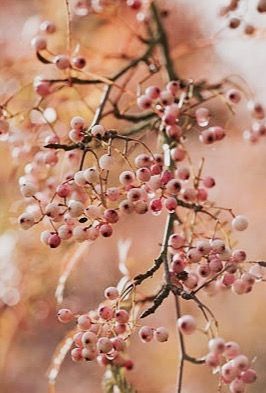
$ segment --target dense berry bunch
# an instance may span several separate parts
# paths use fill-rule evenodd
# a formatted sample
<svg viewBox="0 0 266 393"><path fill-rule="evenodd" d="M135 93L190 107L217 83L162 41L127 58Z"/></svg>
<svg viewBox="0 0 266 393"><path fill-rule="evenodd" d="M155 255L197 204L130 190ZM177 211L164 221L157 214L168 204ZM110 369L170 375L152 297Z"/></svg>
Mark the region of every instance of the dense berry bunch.
<svg viewBox="0 0 266 393"><path fill-rule="evenodd" d="M138 21L143 21L143 32L134 36L146 50L109 77L88 72L88 59L71 50L71 20L68 21L68 45L64 53L49 50L48 37L57 32L57 26L47 19L41 23L38 34L30 41L39 61L53 70L59 78L51 79L37 75L33 82L36 104L28 112L18 131L17 115L10 111L11 96L0 108L0 137L9 142L13 159L24 162L24 172L18 180L25 207L18 220L20 227L27 230L39 224L42 228L41 242L51 248L57 248L67 242L92 243L98 238L110 238L117 226L130 215L163 215L167 217L159 255L148 270L132 278L126 277L126 286L120 291L115 286L105 289L105 301L96 309L78 316L68 309L59 309L58 318L61 323L77 322L73 342L75 346L71 351L73 361L98 361L100 365L120 367L130 370L135 363L125 354L131 335L137 330L141 341L147 343L152 341L167 342L169 334L165 326L153 327L141 323L143 319L157 311L166 298L173 294L175 300L178 332L181 346L180 369L177 392L181 393L184 361L208 365L219 377L219 383L229 385L230 393L243 393L246 385L256 380L256 373L251 367L251 363L235 342L227 342L218 336L215 314L198 298L203 291L211 296L230 289L240 295L249 293L255 283L263 280L263 273L266 263L251 261L247 258L246 251L236 247L232 240L234 232L248 229L248 219L242 214L235 214L233 209L221 207L212 200L212 189L216 184L217 179L205 173L204 158L197 169L191 156L191 143L199 143L205 148L230 137L230 130L223 124L217 124L217 115L208 102L220 97L232 113L243 100L246 92L227 78L213 85L205 81L185 80L177 76L170 55L166 32L160 18L168 13L159 11L154 1L137 0L117 1L81 1L72 3L67 15L85 16L92 13L101 15L118 6L129 12L128 7L135 12ZM92 118L80 115L78 111L62 126L53 101L59 91L93 84L103 86L102 96ZM204 331L209 338L209 353L203 358L193 358L185 352L184 336L193 334L198 329L194 316L183 314L179 303L190 299L201 312L208 325ZM266 134L264 109L261 104L248 100L247 105L253 120L250 131L244 131L244 138L254 143ZM145 297L138 290L139 286L162 268L160 291ZM233 14L239 11L241 0L232 2L221 12L228 17L230 28L237 28L241 21ZM127 90L127 86L139 64L143 65L147 74L134 88L134 92ZM149 147L147 130L158 139L158 149ZM162 68L166 71L168 82L162 82L158 77L154 83L152 79ZM119 124L115 130L108 126L108 115L117 122L126 121L127 127ZM121 99L126 91L132 99L126 108L122 108ZM245 33L252 34L252 26L245 26ZM157 48L162 49L163 60L158 52Z"/></svg>

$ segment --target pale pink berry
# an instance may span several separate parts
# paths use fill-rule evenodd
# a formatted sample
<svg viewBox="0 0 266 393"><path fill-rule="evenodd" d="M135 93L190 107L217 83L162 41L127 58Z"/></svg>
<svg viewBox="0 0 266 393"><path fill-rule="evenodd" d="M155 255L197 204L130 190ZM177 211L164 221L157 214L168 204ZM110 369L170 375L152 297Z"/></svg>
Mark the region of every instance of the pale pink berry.
<svg viewBox="0 0 266 393"><path fill-rule="evenodd" d="M216 140L216 136L213 130L214 129L207 129L203 131L202 131L199 137L199 139L202 143L207 144L211 144L215 142Z"/></svg>
<svg viewBox="0 0 266 393"><path fill-rule="evenodd" d="M153 329L147 326L142 326L144 327L141 327L138 333L140 338L143 342L150 342L153 338Z"/></svg>
<svg viewBox="0 0 266 393"><path fill-rule="evenodd" d="M100 138L104 136L106 131L104 127L101 125L94 125L91 129L91 135L95 137Z"/></svg>
<svg viewBox="0 0 266 393"><path fill-rule="evenodd" d="M84 134L82 130L72 129L68 134L70 140L75 143L78 143L82 141L84 137Z"/></svg>
<svg viewBox="0 0 266 393"><path fill-rule="evenodd" d="M189 179L190 177L190 170L186 167L178 167L176 171L176 175L179 179L184 181Z"/></svg>
<svg viewBox="0 0 266 393"><path fill-rule="evenodd" d="M71 119L70 124L71 128L77 130L82 130L84 127L85 122L83 118L84 117L76 116Z"/></svg>
<svg viewBox="0 0 266 393"><path fill-rule="evenodd" d="M247 356L241 354L237 356L232 360L232 361L234 365L237 369L241 371L245 371L249 367L250 363L248 358L247 357Z"/></svg>
<svg viewBox="0 0 266 393"><path fill-rule="evenodd" d="M212 132L213 132L215 136L215 140L218 141L222 140L226 135L225 131L222 127L216 126L212 127L208 130L212 130Z"/></svg>
<svg viewBox="0 0 266 393"><path fill-rule="evenodd" d="M50 231L46 230L46 231L41 232L40 239L43 244L48 245L48 240L50 236Z"/></svg>
<svg viewBox="0 0 266 393"><path fill-rule="evenodd" d="M125 324L116 323L114 329L116 334L121 334L125 333L127 329L127 325Z"/></svg>
<svg viewBox="0 0 266 393"><path fill-rule="evenodd" d="M166 128L166 133L168 137L178 141L180 137L182 134L182 128L179 126L175 124L171 124L173 125L167 125Z"/></svg>
<svg viewBox="0 0 266 393"><path fill-rule="evenodd" d="M207 178L206 176L203 180L203 183L204 187L209 188L210 188L214 187L216 183L215 184L215 179L209 176Z"/></svg>
<svg viewBox="0 0 266 393"><path fill-rule="evenodd" d="M194 289L196 288L198 284L198 280L199 280L197 275L194 273L189 273L187 277L184 281L184 285L189 289Z"/></svg>
<svg viewBox="0 0 266 393"><path fill-rule="evenodd" d="M171 179L167 184L166 186L166 190L169 194L173 195L177 195L181 190L182 189L182 185L181 185L180 181L179 181L175 179Z"/></svg>
<svg viewBox="0 0 266 393"><path fill-rule="evenodd" d="M75 68L82 69L86 66L86 59L84 57L78 56L73 58L72 57L71 62L72 64Z"/></svg>
<svg viewBox="0 0 266 393"><path fill-rule="evenodd" d="M83 176L85 180L89 183L94 183L94 182L98 181L99 175L97 169L94 167L90 167L83 171Z"/></svg>
<svg viewBox="0 0 266 393"><path fill-rule="evenodd" d="M221 260L217 258L213 258L209 263L209 267L212 273L216 273L220 272L223 268L223 264Z"/></svg>
<svg viewBox="0 0 266 393"><path fill-rule="evenodd" d="M135 203L134 208L136 213L139 214L143 214L147 213L148 209L149 211L148 203L144 201L140 200L136 202Z"/></svg>
<svg viewBox="0 0 266 393"><path fill-rule="evenodd" d="M169 246L176 250L182 247L185 243L185 238L178 234L172 234L169 238L168 242Z"/></svg>
<svg viewBox="0 0 266 393"><path fill-rule="evenodd" d="M250 368L245 371L241 373L241 377L240 377L242 381L246 384L250 384L255 382L257 378L257 374L255 370Z"/></svg>
<svg viewBox="0 0 266 393"><path fill-rule="evenodd" d="M200 262L200 261L202 257L202 253L200 253L196 248L192 248L188 251L187 256L188 259L191 263L195 263Z"/></svg>
<svg viewBox="0 0 266 393"><path fill-rule="evenodd" d="M215 239L211 241L211 247L212 251L214 251L216 253L220 254L224 252L225 250L225 244L223 240L219 239Z"/></svg>
<svg viewBox="0 0 266 393"><path fill-rule="evenodd" d="M45 50L47 46L47 42L45 38L40 36L35 36L31 41L31 45L33 49L37 52L42 51L40 50Z"/></svg>
<svg viewBox="0 0 266 393"><path fill-rule="evenodd" d="M222 280L222 283L227 287L231 286L233 284L235 280L235 275L231 273L227 272L225 272Z"/></svg>
<svg viewBox="0 0 266 393"><path fill-rule="evenodd" d="M160 180L160 181L163 186L167 184L172 178L173 180L173 174L168 170L164 170L161 175Z"/></svg>
<svg viewBox="0 0 266 393"><path fill-rule="evenodd" d="M100 337L97 343L97 348L100 353L108 353L113 349L113 345L111 340L106 337Z"/></svg>
<svg viewBox="0 0 266 393"><path fill-rule="evenodd" d="M59 184L61 185L57 186L56 191L59 197L64 198L68 197L70 195L71 191L71 186L69 184L65 183L66 184Z"/></svg>
<svg viewBox="0 0 266 393"><path fill-rule="evenodd" d="M150 167L152 163L151 157L149 155L145 154L139 154L135 159L135 164L137 168L148 167Z"/></svg>
<svg viewBox="0 0 266 393"><path fill-rule="evenodd" d="M209 339L208 346L209 350L214 353L218 354L222 354L224 352L225 348L225 342L223 338L217 337L218 338L214 338L210 340Z"/></svg>
<svg viewBox="0 0 266 393"><path fill-rule="evenodd" d="M211 250L211 246L208 240L199 240L196 245L196 249L203 255L208 255Z"/></svg>
<svg viewBox="0 0 266 393"><path fill-rule="evenodd" d="M125 340L121 337L115 337L111 339L112 344L114 349L119 352L124 350L126 346Z"/></svg>
<svg viewBox="0 0 266 393"><path fill-rule="evenodd" d="M224 352L225 356L229 359L233 359L234 358L238 355L240 354L240 348L239 344L233 341L230 341L225 343L225 348Z"/></svg>
<svg viewBox="0 0 266 393"><path fill-rule="evenodd" d="M179 162L180 161L184 160L184 159L186 156L186 152L183 148L179 147L178 147L171 149L171 156L172 160Z"/></svg>
<svg viewBox="0 0 266 393"><path fill-rule="evenodd" d="M118 323L123 324L127 323L129 320L129 314L126 310L122 309L120 309L115 312L115 318Z"/></svg>
<svg viewBox="0 0 266 393"><path fill-rule="evenodd" d="M160 95L160 99L163 105L166 106L172 104L174 102L174 98L173 94L166 90L162 91L161 91Z"/></svg>
<svg viewBox="0 0 266 393"><path fill-rule="evenodd" d="M94 205L89 205L88 207L87 205L86 212L87 216L91 218L92 220L97 218L100 217L102 212L101 211L101 207Z"/></svg>
<svg viewBox="0 0 266 393"><path fill-rule="evenodd" d="M83 334L81 340L84 347L90 346L95 344L97 340L97 335L94 333L90 331L88 331Z"/></svg>
<svg viewBox="0 0 266 393"><path fill-rule="evenodd" d="M146 88L145 92L145 96L152 100L153 100L157 99L160 95L160 89L156 86L150 86Z"/></svg>
<svg viewBox="0 0 266 393"><path fill-rule="evenodd" d="M155 339L159 342L166 342L168 340L169 336L168 330L164 327L159 327L158 329L157 327L153 334Z"/></svg>
<svg viewBox="0 0 266 393"><path fill-rule="evenodd" d="M79 362L83 360L82 352L82 348L73 348L71 351L71 357L74 362Z"/></svg>
<svg viewBox="0 0 266 393"><path fill-rule="evenodd" d="M74 319L74 315L72 311L68 309L60 309L57 314L58 320L62 323L68 323Z"/></svg>
<svg viewBox="0 0 266 393"><path fill-rule="evenodd" d="M243 250L234 250L232 254L233 261L238 263L242 262L246 260L246 252Z"/></svg>
<svg viewBox="0 0 266 393"><path fill-rule="evenodd" d="M98 314L101 318L105 320L109 320L113 318L114 314L114 312L112 308L107 306L101 306L98 310Z"/></svg>
<svg viewBox="0 0 266 393"><path fill-rule="evenodd" d="M115 163L113 158L112 156L108 154L103 154L99 159L99 164L101 169L108 170L108 171L112 169Z"/></svg>
<svg viewBox="0 0 266 393"><path fill-rule="evenodd" d="M51 203L47 204L44 210L45 214L52 219L56 219L60 214L61 210L60 206L56 203Z"/></svg>
<svg viewBox="0 0 266 393"><path fill-rule="evenodd" d="M179 92L180 88L180 82L178 81L170 81L166 86L167 91L173 95L175 95Z"/></svg>
<svg viewBox="0 0 266 393"><path fill-rule="evenodd" d="M68 207L70 216L73 217L78 217L82 215L84 211L84 207L82 203L79 201L74 200L70 200L68 203Z"/></svg>
<svg viewBox="0 0 266 393"><path fill-rule="evenodd" d="M241 99L241 95L239 91L240 90L232 89L231 89L226 92L226 97L230 102L234 104L238 104L239 103Z"/></svg>
<svg viewBox="0 0 266 393"><path fill-rule="evenodd" d="M194 202L197 198L197 190L191 187L189 188L183 189L182 192L183 199L188 202Z"/></svg>
<svg viewBox="0 0 266 393"><path fill-rule="evenodd" d="M109 287L105 289L104 294L105 298L111 300L116 300L119 296L119 292L117 288L115 287Z"/></svg>
<svg viewBox="0 0 266 393"><path fill-rule="evenodd" d="M242 215L237 215L232 221L232 226L234 230L240 231L244 231L248 226L248 221L246 217Z"/></svg>
<svg viewBox="0 0 266 393"><path fill-rule="evenodd" d="M137 179L142 182L146 182L150 180L151 176L151 172L148 168L144 167L143 168L139 168L136 173ZM123 185L125 183L123 183L120 181Z"/></svg>
<svg viewBox="0 0 266 393"><path fill-rule="evenodd" d="M126 199L127 200L123 200L119 205L119 211L124 214L131 214L134 210L134 206L132 202Z"/></svg>
<svg viewBox="0 0 266 393"><path fill-rule="evenodd" d="M50 247L51 248L56 248L60 245L61 241L61 239L58 234L51 234L48 239L48 244Z"/></svg>
<svg viewBox="0 0 266 393"><path fill-rule="evenodd" d="M87 182L84 176L84 171L79 171L74 174L74 181L76 185L82 187L86 185L87 183Z"/></svg>
<svg viewBox="0 0 266 393"><path fill-rule="evenodd" d="M208 367L215 368L219 366L221 362L221 360L218 354L216 353L211 352L207 354L205 358L205 363Z"/></svg>
<svg viewBox="0 0 266 393"><path fill-rule="evenodd" d="M89 315L87 314L82 314L84 315L80 315L77 320L78 327L82 330L88 330L91 326L91 319Z"/></svg>
<svg viewBox="0 0 266 393"><path fill-rule="evenodd" d="M193 316L191 315L183 315L182 317L178 318L177 323L178 328L182 334L190 335L194 333L196 329L196 322Z"/></svg>
<svg viewBox="0 0 266 393"><path fill-rule="evenodd" d="M34 184L30 183L25 183L20 185L20 191L23 196L27 198L34 196L34 195L37 191L36 186Z"/></svg>
<svg viewBox="0 0 266 393"><path fill-rule="evenodd" d="M119 180L121 184L125 185L129 185L133 183L135 179L135 175L134 172L130 171L123 171L119 176Z"/></svg>
<svg viewBox="0 0 266 393"><path fill-rule="evenodd" d="M137 98L137 103L138 107L142 110L146 110L150 108L152 104L152 101L150 97L146 95L141 95L141 96Z"/></svg>
<svg viewBox="0 0 266 393"><path fill-rule="evenodd" d="M208 125L209 124L210 114L209 110L207 108L201 107L202 108L198 108L195 113L196 119L197 124L201 127L204 127Z"/></svg>
<svg viewBox="0 0 266 393"><path fill-rule="evenodd" d="M238 376L238 371L236 367L234 365L232 361L229 361L222 366L221 370L221 374L223 378L223 379L226 383L230 383L231 382Z"/></svg>
<svg viewBox="0 0 266 393"><path fill-rule="evenodd" d="M58 69L63 70L64 70L70 67L70 61L68 57L69 56L63 55L59 55L54 58L54 63Z"/></svg>
<svg viewBox="0 0 266 393"><path fill-rule="evenodd" d="M245 385L243 381L239 379L236 379L232 381L229 386L229 389L231 393L244 393L245 391Z"/></svg>

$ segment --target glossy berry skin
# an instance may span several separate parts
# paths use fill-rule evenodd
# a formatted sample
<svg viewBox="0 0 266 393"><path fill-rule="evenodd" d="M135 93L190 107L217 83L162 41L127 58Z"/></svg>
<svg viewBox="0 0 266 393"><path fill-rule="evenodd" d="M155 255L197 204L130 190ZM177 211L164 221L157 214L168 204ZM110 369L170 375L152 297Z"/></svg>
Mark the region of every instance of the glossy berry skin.
<svg viewBox="0 0 266 393"><path fill-rule="evenodd" d="M60 309L57 314L58 320L62 323L68 323L74 319L74 315L71 310L67 309Z"/></svg>

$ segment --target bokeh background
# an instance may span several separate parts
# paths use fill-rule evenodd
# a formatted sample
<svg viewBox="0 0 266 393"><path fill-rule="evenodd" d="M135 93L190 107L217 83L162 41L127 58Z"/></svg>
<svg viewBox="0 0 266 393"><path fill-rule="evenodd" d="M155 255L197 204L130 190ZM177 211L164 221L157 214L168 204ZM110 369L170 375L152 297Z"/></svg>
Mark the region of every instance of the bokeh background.
<svg viewBox="0 0 266 393"><path fill-rule="evenodd" d="M16 218L21 207L16 179L23 169L12 157L5 143L1 142L0 149L0 376L0 393L48 392L47 372L55 348L66 332L66 328L56 321L55 290L61 271L75 250L74 246L65 251L47 250L39 241L39 231L22 232L17 226ZM218 17L219 8L225 2L217 0L178 0L168 1L160 0L159 6L170 9L167 26L176 67L181 77L197 79L207 78L213 82L231 74L251 95L255 96L266 105L265 46L266 17L255 12L256 0L250 0L244 18L259 28L254 37L245 36L241 30L231 31L224 28L225 21ZM228 112L218 109L218 117L227 123L229 137L213 147L200 147L191 143L192 160L197 164L203 155L206 159L205 172L216 177L217 185L210 195L221 205L231 207L236 211L249 217L250 223L249 229L238 237L239 245L247 250L249 259L265 260L266 252L265 238L266 192L266 143L263 139L256 146L243 142L242 131L250 125L246 107L242 104L234 118ZM158 252L164 221L164 216L148 217L133 217L120 224L115 236L82 250L66 287L64 305L85 310L98 304L102 299L103 289L108 285L114 285L120 277L118 266L118 242L130 240L127 265L132 275L139 271L144 271ZM32 74L44 69L36 62L28 42L42 19L53 19L60 27L55 39L64 45L66 18L64 2L60 0L0 0L0 92L1 98L19 86L30 82ZM249 393L263 393L266 389L266 357L265 312L266 292L265 283L257 284L250 295L239 296L227 292L212 298L203 295L202 299L213 308L220 323L220 334L228 340L237 339L245 354L256 357L255 367L259 375L258 382L249 388ZM171 332L171 338L167 344L140 344L137 338L133 340L129 351L136 362L135 368L128 376L140 393L171 393L175 391L175 382L178 359L178 345L175 333L175 314L170 300L161 308L158 316L146 322L168 326ZM122 21L113 17L100 22L94 15L73 22L75 41L80 40L91 60L92 70L108 75L114 64L108 60L102 63L102 56L127 49L129 32ZM62 366L56 387L57 393L97 393L101 391L100 384L103 371L93 364L73 364L67 356ZM217 380L205 367L188 365L185 372L184 393L212 393L217 391ZM196 335L189 339L188 345L193 355L203 355L206 351L206 343ZM200 315L192 304L186 303L183 310ZM92 103L94 99L89 91L83 90L82 94ZM71 113L71 104L67 103L65 109ZM221 107L221 102L215 102L212 107ZM131 24L136 27L131 16L127 14ZM128 48L133 53L138 48Z"/></svg>

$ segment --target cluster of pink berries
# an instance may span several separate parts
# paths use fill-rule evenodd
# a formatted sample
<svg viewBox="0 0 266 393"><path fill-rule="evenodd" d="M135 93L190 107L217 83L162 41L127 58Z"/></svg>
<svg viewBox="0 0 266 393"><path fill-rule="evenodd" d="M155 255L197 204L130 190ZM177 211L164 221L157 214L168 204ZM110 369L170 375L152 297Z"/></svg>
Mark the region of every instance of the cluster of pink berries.
<svg viewBox="0 0 266 393"><path fill-rule="evenodd" d="M244 131L243 134L243 138L248 141L252 143L254 143L258 142L261 138L266 136L266 132L265 113L264 109L261 104L251 101L249 101L247 106L252 118L254 119L251 125L250 129Z"/></svg>
<svg viewBox="0 0 266 393"><path fill-rule="evenodd" d="M63 323L68 323L76 319L77 323L77 331L72 339L75 346L71 352L72 360L78 362L83 360L88 361L97 360L101 366L106 366L110 364L124 367L128 370L132 369L134 365L133 361L125 356L125 352L128 340L135 328L135 321L130 319L130 312L120 306L119 297L119 292L116 287L107 287L104 293L106 301L99 306L98 310L77 316L76 317L70 309L61 309L58 313L58 320ZM159 342L165 342L168 338L168 332L163 326L155 329L145 326L139 330L139 336L143 342L149 342L154 338Z"/></svg>
<svg viewBox="0 0 266 393"><path fill-rule="evenodd" d="M32 48L38 53L44 52L48 54L50 53L47 47L47 36L56 32L56 26L53 22L49 21L43 21L40 26L40 34L32 38L31 43ZM70 58L67 54L58 54L52 58L52 61L48 60L48 62L54 63L56 67L60 70L76 69L79 70L83 69L86 65L86 58L79 56L74 56ZM34 87L36 92L41 96L45 96L51 93L51 87L50 83L39 78L36 78L34 82Z"/></svg>
<svg viewBox="0 0 266 393"><path fill-rule="evenodd" d="M243 267L243 264L246 260L246 254L244 250L237 249L231 250L227 248L224 241L217 238L209 240L198 240L194 246L187 246L184 237L176 233L169 237L169 243L170 251L172 255L170 267L170 275L173 284L178 286L182 285L186 290L195 290L200 286L210 295L214 295L223 290L231 288L234 293L241 295L251 291L255 282L261 278L256 265L252 265L247 272ZM247 223L246 219L242 216L237 216L232 222L232 227L242 230L246 227ZM241 221L241 226L238 225Z"/></svg>
<svg viewBox="0 0 266 393"><path fill-rule="evenodd" d="M213 373L218 373L222 383L229 385L229 391L232 393L244 393L246 384L250 384L255 382L257 378L257 375L255 370L251 368L251 363L247 356L241 353L241 350L239 344L233 341L226 342L223 338L216 337L209 340L208 345L209 352L204 359L207 366L213 369ZM191 315L184 315L177 320L177 327L183 335L192 335L197 329L197 324L195 318Z"/></svg>
<svg viewBox="0 0 266 393"><path fill-rule="evenodd" d="M193 124L199 127L199 140L205 144L211 144L224 138L226 134L223 128L215 125L209 126L211 115L209 109L205 107L199 107L191 113L192 109L190 109L191 101L188 97L186 91L189 83L182 83L178 81L170 81L163 90L156 86L151 86L147 87L144 93L138 97L137 101L138 107L142 110L152 109L158 116L161 120L161 123L167 137L172 141L178 143L184 135L184 128L183 126L188 118L193 118Z"/></svg>

